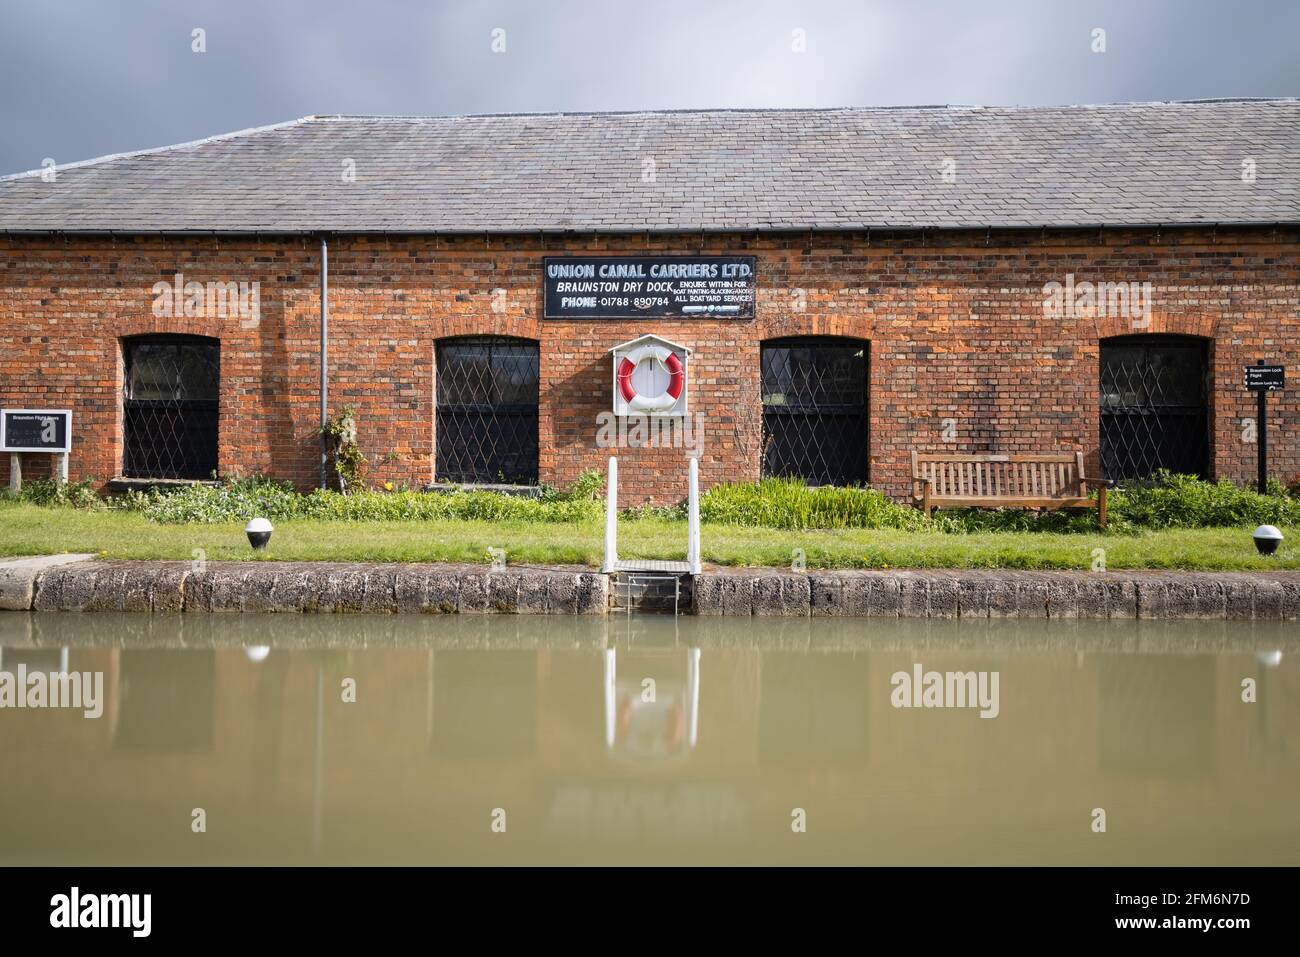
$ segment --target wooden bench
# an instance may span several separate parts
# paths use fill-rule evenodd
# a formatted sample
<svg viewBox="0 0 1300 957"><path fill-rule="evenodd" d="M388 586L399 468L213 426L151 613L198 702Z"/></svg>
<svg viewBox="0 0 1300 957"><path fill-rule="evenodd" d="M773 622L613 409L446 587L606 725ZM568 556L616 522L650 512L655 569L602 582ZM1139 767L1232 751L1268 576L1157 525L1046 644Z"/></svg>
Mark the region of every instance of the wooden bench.
<svg viewBox="0 0 1300 957"><path fill-rule="evenodd" d="M928 517L938 507L1020 507L1052 510L1066 508L1097 508L1099 527L1105 528L1107 520L1107 490L1114 483L1101 479L1084 477L1083 452L1042 455L969 455L920 453L912 451L913 504ZM1091 486L1100 489L1095 499L1088 496Z"/></svg>

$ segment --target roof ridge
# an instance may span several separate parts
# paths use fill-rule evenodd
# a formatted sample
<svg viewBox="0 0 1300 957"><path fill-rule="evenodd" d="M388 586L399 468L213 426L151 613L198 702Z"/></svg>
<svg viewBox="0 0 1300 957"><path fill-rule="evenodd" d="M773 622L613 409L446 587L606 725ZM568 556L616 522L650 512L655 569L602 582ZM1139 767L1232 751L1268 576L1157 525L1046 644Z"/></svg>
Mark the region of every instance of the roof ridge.
<svg viewBox="0 0 1300 957"><path fill-rule="evenodd" d="M429 114L323 114L308 116L303 119L318 121L360 120L418 120L533 117L583 117L704 114L709 113L781 113L892 112L958 110L994 110L1012 112L1024 112L1241 103L1300 103L1300 96L1243 96L1174 100L1126 101L1095 103L1039 105L997 104L844 105L817 107L719 107L605 110L504 111L498 112Z"/></svg>
<svg viewBox="0 0 1300 957"><path fill-rule="evenodd" d="M110 161L185 149L259 133L296 126L318 118L310 115L296 119L214 135L176 144L110 154L60 165L56 164L52 169L56 172L79 168ZM49 166L0 176L0 182L10 181L44 173Z"/></svg>

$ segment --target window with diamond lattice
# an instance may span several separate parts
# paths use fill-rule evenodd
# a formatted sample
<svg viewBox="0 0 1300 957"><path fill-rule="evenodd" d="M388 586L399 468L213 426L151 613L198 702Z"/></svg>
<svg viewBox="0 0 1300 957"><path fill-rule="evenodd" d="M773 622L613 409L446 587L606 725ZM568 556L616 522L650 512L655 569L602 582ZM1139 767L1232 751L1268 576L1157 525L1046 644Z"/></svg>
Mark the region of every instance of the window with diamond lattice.
<svg viewBox="0 0 1300 957"><path fill-rule="evenodd" d="M1209 460L1207 347L1204 340L1171 336L1130 336L1104 340L1100 348L1100 463L1103 476L1113 480L1147 478L1159 469L1207 477Z"/></svg>
<svg viewBox="0 0 1300 957"><path fill-rule="evenodd" d="M856 340L829 338L774 340L763 344L761 351L761 383L763 414L762 474L766 477L798 477L813 485L839 485L862 484L868 480L868 343Z"/></svg>
<svg viewBox="0 0 1300 957"><path fill-rule="evenodd" d="M124 369L123 472L124 477L171 479L209 479L218 467L218 436L220 365L218 340L193 336L171 335L140 337L123 340Z"/></svg>
<svg viewBox="0 0 1300 957"><path fill-rule="evenodd" d="M536 342L499 337L474 337L447 340L438 344L436 358L436 442L435 475L440 482L535 484L538 478L538 410L539 350Z"/></svg>

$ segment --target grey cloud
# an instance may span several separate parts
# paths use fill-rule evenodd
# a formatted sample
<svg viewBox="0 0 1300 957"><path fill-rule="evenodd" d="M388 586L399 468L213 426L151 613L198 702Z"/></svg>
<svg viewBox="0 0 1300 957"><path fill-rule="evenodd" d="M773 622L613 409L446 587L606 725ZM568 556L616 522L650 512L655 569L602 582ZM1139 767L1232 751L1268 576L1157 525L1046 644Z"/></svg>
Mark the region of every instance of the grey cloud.
<svg viewBox="0 0 1300 957"><path fill-rule="evenodd" d="M671 0L639 3L515 0L511 2L326 2L247 0L125 3L0 1L0 174L36 168L47 155L61 164L110 153L174 143L316 113L439 115L456 113L965 103L1029 105L1300 94L1300 60L1292 49L1300 28L1300 4L1287 1L1227 4L1210 0L1072 2L932 0L790 2ZM507 30L507 53L494 55L488 46L494 26ZM1095 55L1088 47L1093 27L1106 28L1108 51ZM190 53L190 30L207 30L208 53ZM794 28L806 30L808 52L795 55L789 46Z"/></svg>

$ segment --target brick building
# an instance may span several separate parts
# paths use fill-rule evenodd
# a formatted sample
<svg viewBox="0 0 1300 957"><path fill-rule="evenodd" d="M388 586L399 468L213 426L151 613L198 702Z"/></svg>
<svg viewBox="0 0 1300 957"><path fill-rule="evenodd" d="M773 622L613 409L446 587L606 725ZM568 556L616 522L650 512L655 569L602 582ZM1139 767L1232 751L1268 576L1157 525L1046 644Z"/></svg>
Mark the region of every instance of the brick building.
<svg viewBox="0 0 1300 957"><path fill-rule="evenodd" d="M318 482L322 283L328 291L328 409L354 407L371 482L566 483L610 454L600 436L620 387L610 349L649 333L684 348L686 398L674 412L700 450L702 484L792 473L816 482L868 482L898 497L907 494L911 449L1009 453L1083 449L1090 468L1116 479L1167 467L1246 482L1255 476L1254 395L1244 390L1242 366L1260 361L1300 368L1300 100L1259 100L1035 109L932 108L399 118L323 117L0 179L0 406L73 410L70 477L122 483L266 472L309 488ZM544 262L673 264L687 280L634 286L634 306L617 297L548 308ZM681 500L688 452L663 435L645 447L620 448L625 502ZM1300 399L1294 389L1270 397L1269 474L1280 479L1300 472ZM749 263L749 277L720 287L743 305L726 308L715 284L688 279L709 262ZM664 391L663 367L636 365L637 394ZM49 456L26 455L24 476L48 474Z"/></svg>

